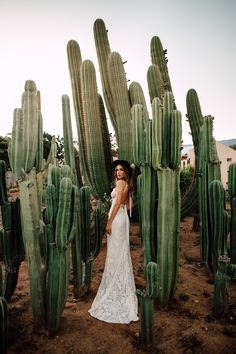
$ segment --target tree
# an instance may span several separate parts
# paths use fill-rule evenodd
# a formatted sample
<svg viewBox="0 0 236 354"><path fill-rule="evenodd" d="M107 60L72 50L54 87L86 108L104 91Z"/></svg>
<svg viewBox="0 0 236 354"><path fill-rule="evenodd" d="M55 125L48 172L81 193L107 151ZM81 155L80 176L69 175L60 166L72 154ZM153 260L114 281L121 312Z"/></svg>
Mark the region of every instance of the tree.
<svg viewBox="0 0 236 354"><path fill-rule="evenodd" d="M9 137L5 136L6 137L0 136L0 160L6 161L5 162L7 170L8 169L10 168L10 164L8 156L8 146L11 139Z"/></svg>

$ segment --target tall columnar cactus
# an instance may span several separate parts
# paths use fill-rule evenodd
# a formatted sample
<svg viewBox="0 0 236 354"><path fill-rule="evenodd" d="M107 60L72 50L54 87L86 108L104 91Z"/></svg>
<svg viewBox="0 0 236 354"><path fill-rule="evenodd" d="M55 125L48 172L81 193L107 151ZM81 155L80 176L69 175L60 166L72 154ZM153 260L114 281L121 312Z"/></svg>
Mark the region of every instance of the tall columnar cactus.
<svg viewBox="0 0 236 354"><path fill-rule="evenodd" d="M122 60L120 54L116 52L113 52L109 54L107 63L108 67L108 74L114 105L114 110L116 117L117 126L118 134L117 138L118 144L118 154L119 158L132 162L132 142L131 119L131 115L130 111L131 107L130 102L126 76Z"/></svg>
<svg viewBox="0 0 236 354"><path fill-rule="evenodd" d="M82 175L84 176L86 184L90 186L94 194L102 198L105 193L110 193L111 171L111 163L112 159L111 152L110 144L108 130L104 111L101 107L102 103L97 91L95 70L92 62L88 60L82 62L79 46L75 41L68 42L68 57L71 79L77 125L79 146L81 167L82 167Z"/></svg>
<svg viewBox="0 0 236 354"><path fill-rule="evenodd" d="M84 265L83 280L82 285L85 293L89 291L91 279L93 262L96 257L99 254L102 242L102 237L104 229L104 224L103 220L101 216L101 210L98 208L95 209L93 214L91 212L91 204L90 199L91 195L90 188L86 186L80 188L79 195L79 223L81 246L81 258ZM92 215L94 216L92 221L91 218Z"/></svg>
<svg viewBox="0 0 236 354"><path fill-rule="evenodd" d="M58 187L53 184L49 184L46 190L48 205L45 214L45 218L48 240L47 239L48 247L48 268L47 291L46 299L47 307L47 327L50 333L54 333L58 328L61 315L63 311L67 296L69 280L70 250L70 243L74 236L76 231L78 212L78 188L72 184L71 178L67 177L63 177L63 172L58 167L55 173L58 174L59 183L58 200L56 190Z"/></svg>
<svg viewBox="0 0 236 354"><path fill-rule="evenodd" d="M213 128L213 119L210 115L204 118L204 119L201 131L199 143L199 156L198 167L197 172L199 180L199 204L200 226L200 237L201 251L202 261L207 264L210 270L213 270L212 257L212 242L210 224L209 192L209 186L212 181L221 179L220 162L218 158L215 142L212 134Z"/></svg>
<svg viewBox="0 0 236 354"><path fill-rule="evenodd" d="M82 186L82 179L79 166L76 166L75 152L72 129L71 120L70 103L69 98L67 95L63 95L62 98L62 103L63 123L64 153L65 164L70 166L73 172L74 176L74 183L80 187Z"/></svg>
<svg viewBox="0 0 236 354"><path fill-rule="evenodd" d="M210 222L210 240L211 250L210 248L211 253L212 265L214 273L218 270L218 260L219 256L227 255L228 252L227 247L227 237L229 233L230 217L225 209L225 191L222 184L219 180L213 180L209 186L209 200Z"/></svg>
<svg viewBox="0 0 236 354"><path fill-rule="evenodd" d="M7 353L8 339L8 312L6 299L0 296L0 352L1 354L5 354Z"/></svg>
<svg viewBox="0 0 236 354"><path fill-rule="evenodd" d="M116 136L119 148L118 152L119 158L132 162L132 156L131 135L132 135L131 128L131 120L130 109L131 109L126 76L121 56L116 52L111 52L106 28L104 23L101 19L97 19L94 24L94 35L100 71L103 90L105 101Z"/></svg>
<svg viewBox="0 0 236 354"><path fill-rule="evenodd" d="M156 195L157 190L156 181L156 175L151 166L151 155L149 147L151 143L150 135L151 131L151 121L147 121L144 115L143 105L135 104L132 108L131 112L132 114L133 148L134 146L133 154L133 158L136 165L140 167L141 173L139 177L138 189L141 223L142 247L142 252L144 260L144 268L151 261L155 259L155 246L153 236L155 225Z"/></svg>
<svg viewBox="0 0 236 354"><path fill-rule="evenodd" d="M2 217L3 227L0 231L0 243L3 254L3 258L5 266L5 277L3 287L2 296L8 301L9 301L14 292L17 284L19 268L21 263L24 259L25 254L23 242L22 237L22 232L20 218L20 201L18 197L15 201L10 201L8 200L6 184L5 177L5 162L0 160L0 205Z"/></svg>
<svg viewBox="0 0 236 354"><path fill-rule="evenodd" d="M21 178L24 173L28 173L34 166L38 172L42 166L42 160L39 159L42 157L42 117L38 106L37 89L33 80L27 80L25 84L25 90L22 95L21 108L16 108L14 111L14 118L12 132L12 139L9 148L9 157L14 176L17 179Z"/></svg>
<svg viewBox="0 0 236 354"><path fill-rule="evenodd" d="M93 32L94 30L94 36L99 66L101 78L103 93L106 106L116 135L118 135L118 131L116 119L115 115L113 98L111 90L110 82L108 76L108 67L107 63L108 61L108 57L111 52L110 46L107 33L108 32L102 19L97 19L94 23Z"/></svg>
<svg viewBox="0 0 236 354"><path fill-rule="evenodd" d="M150 261L157 262L160 268L160 288L158 294L158 300L161 307L167 307L173 295L175 287L178 268L179 242L180 206L179 174L180 166L181 136L181 115L179 111L174 110L173 96L170 92L166 92L163 99L163 107L158 97L154 98L152 102L152 129L147 128L151 125L144 122L141 105L134 105L132 109L133 133L134 157L135 162L141 169L141 173L139 185L139 191L141 218L142 246L145 266Z"/></svg>
<svg viewBox="0 0 236 354"><path fill-rule="evenodd" d="M199 145L200 133L204 118L203 117L199 100L197 93L194 89L190 89L187 94L186 98L187 112L187 116L190 126L191 133L194 147L195 157L195 161L194 178L190 188L184 196L181 202L181 216L184 217L188 215L194 209L198 207L199 189L199 184L198 186L199 181L197 177L196 172L198 168L199 152Z"/></svg>
<svg viewBox="0 0 236 354"><path fill-rule="evenodd" d="M156 260L160 267L160 289L158 299L161 307L167 307L170 300L173 296L176 284L178 268L179 250L180 205L180 191L179 187L180 169L181 137L182 133L181 120L181 113L173 108L173 97L170 92L166 92L163 101L163 108L160 107L160 103L158 98L154 99L152 104L153 108L153 125L156 129L153 128L152 151L155 158L153 161L153 168L157 171L158 189L157 226L157 253Z"/></svg>
<svg viewBox="0 0 236 354"><path fill-rule="evenodd" d="M104 194L110 192L111 170L111 165L112 159L110 153L110 162L108 166L106 163L106 159L105 154L110 152L104 150L104 138L108 137L103 135L102 124L101 120L105 118L101 116L99 98L97 90L96 77L94 65L91 61L87 60L81 64L81 81L82 99L84 119L84 132L86 144L87 157L87 161L90 173L90 175L94 192L101 198L102 198Z"/></svg>
<svg viewBox="0 0 236 354"><path fill-rule="evenodd" d="M231 217L230 232L230 236L231 256L231 263L236 264L236 164L231 164L229 168L229 172L228 185L230 197L231 211Z"/></svg>

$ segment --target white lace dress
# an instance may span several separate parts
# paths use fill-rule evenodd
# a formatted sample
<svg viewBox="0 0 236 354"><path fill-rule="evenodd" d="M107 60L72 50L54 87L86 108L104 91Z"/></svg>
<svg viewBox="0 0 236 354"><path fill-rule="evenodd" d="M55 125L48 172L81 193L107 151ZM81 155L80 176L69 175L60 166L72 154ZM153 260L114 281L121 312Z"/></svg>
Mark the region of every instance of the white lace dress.
<svg viewBox="0 0 236 354"><path fill-rule="evenodd" d="M137 321L138 304L133 274L133 270L130 253L129 242L129 219L127 213L126 205L121 205L112 223L112 235L107 237L107 254L104 272L102 278L97 294L89 311L92 316L100 320L111 323L129 323L132 321ZM110 210L110 214L115 202L116 192L114 188L111 194L112 198L112 205Z"/></svg>

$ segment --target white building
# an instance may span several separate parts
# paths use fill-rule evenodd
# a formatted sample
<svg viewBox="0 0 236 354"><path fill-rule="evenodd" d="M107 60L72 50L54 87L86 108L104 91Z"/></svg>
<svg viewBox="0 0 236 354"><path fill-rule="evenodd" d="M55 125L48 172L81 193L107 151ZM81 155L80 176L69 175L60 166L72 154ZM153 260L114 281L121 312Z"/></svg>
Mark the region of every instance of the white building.
<svg viewBox="0 0 236 354"><path fill-rule="evenodd" d="M229 165L233 163L236 163L236 150L233 149L219 142L216 142L216 146L219 159L221 162L221 180L223 185L225 189L229 189L227 188L228 182L228 175ZM185 166L190 165L194 166L195 162L195 156L193 147L188 150L187 155L187 157L185 154L185 158L182 158L182 167L187 167Z"/></svg>

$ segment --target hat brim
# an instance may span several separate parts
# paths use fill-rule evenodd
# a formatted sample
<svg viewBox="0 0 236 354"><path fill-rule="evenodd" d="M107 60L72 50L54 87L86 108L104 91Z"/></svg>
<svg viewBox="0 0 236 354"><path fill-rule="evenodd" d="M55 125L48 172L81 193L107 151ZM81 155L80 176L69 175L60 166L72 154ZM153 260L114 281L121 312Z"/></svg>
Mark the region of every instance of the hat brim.
<svg viewBox="0 0 236 354"><path fill-rule="evenodd" d="M113 172L118 165L124 166L128 173L129 173L130 177L132 177L132 172L133 172L129 162L125 160L114 160L112 164L112 166Z"/></svg>

